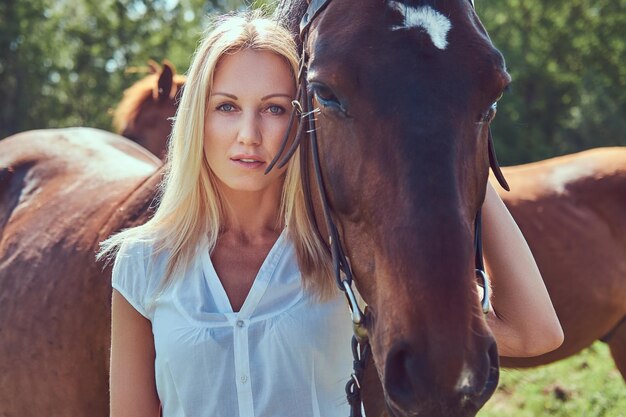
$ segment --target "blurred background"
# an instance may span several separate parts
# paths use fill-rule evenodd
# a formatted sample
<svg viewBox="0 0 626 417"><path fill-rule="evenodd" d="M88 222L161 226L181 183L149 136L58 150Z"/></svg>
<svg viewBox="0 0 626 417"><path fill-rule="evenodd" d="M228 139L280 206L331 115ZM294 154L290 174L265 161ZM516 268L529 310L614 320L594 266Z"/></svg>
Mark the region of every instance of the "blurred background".
<svg viewBox="0 0 626 417"><path fill-rule="evenodd" d="M169 59L181 74L185 72L208 15L247 6L250 2L230 0L0 0L0 138L29 129L82 126L112 130L112 110L121 99L124 90L147 74L147 61ZM493 128L499 159L503 165L521 164L599 146L626 145L626 0L603 0L592 2L577 0L526 1L521 0L477 0L478 13L496 45L505 56L513 81L512 89L501 100ZM574 358L531 371L503 371L500 387L480 417L588 416L626 417L626 386L612 363L605 345L598 343ZM272 7L272 1L255 1L254 6Z"/></svg>

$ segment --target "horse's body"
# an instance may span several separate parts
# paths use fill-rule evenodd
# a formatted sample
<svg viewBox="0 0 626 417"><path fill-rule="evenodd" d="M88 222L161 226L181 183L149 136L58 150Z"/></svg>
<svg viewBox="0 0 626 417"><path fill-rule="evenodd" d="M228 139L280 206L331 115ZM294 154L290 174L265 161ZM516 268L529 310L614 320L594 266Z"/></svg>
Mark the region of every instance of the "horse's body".
<svg viewBox="0 0 626 417"><path fill-rule="evenodd" d="M541 272L564 330L565 341L559 349L536 358L502 358L503 366L526 367L549 363L575 354L595 341L604 338L622 375L626 377L626 148L601 148L535 163L506 168L504 172L511 187L511 192L501 192L501 196L527 239Z"/></svg>
<svg viewBox="0 0 626 417"><path fill-rule="evenodd" d="M159 161L142 148L117 135L92 129L75 129L31 131L15 135L0 142L0 416L108 416L108 357L110 342L110 271L95 263L94 256L99 242L113 232L146 220L155 185L149 182L160 165Z"/></svg>

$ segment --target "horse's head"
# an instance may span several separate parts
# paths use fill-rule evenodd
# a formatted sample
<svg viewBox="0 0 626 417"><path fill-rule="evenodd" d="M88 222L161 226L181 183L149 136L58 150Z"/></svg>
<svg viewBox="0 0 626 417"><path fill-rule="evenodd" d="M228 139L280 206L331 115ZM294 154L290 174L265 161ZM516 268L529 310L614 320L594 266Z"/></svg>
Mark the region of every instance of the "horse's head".
<svg viewBox="0 0 626 417"><path fill-rule="evenodd" d="M309 53L307 81L319 111L316 117L322 171L331 209L338 222L359 291L369 305L368 327L373 354L389 408L397 416L473 416L494 391L498 379L497 350L478 303L474 258L474 222L484 198L489 166L487 131L494 112L492 107L510 81L501 55L492 44L469 0L431 1L333 0L312 21L303 49Z"/></svg>
<svg viewBox="0 0 626 417"><path fill-rule="evenodd" d="M126 90L123 99L115 110L113 122L116 132L136 142L160 158L164 159L167 146L167 141L172 129L172 118L176 113L178 93L184 85L185 77L176 74L173 66L165 61L162 67L151 61L150 66L152 74L145 77Z"/></svg>

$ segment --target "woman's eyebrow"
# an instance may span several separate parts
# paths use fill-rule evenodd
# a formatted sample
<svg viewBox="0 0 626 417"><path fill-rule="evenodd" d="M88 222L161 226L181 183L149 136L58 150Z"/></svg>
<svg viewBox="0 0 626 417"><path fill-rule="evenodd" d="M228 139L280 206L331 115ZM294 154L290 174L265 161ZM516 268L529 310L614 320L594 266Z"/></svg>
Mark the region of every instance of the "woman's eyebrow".
<svg viewBox="0 0 626 417"><path fill-rule="evenodd" d="M272 98L279 97L283 97L291 100L293 98L290 94L282 93L274 93L265 96L261 98L261 101L265 101ZM219 95L224 96L230 98L234 100L238 100L237 96L232 94L221 92L215 92L210 95L212 96Z"/></svg>
<svg viewBox="0 0 626 417"><path fill-rule="evenodd" d="M226 93L220 92L215 92L211 94L211 96L220 95L230 98L234 100L238 100L238 97L234 95Z"/></svg>
<svg viewBox="0 0 626 417"><path fill-rule="evenodd" d="M275 94L270 94L265 96L261 98L261 101L263 101L276 97L283 97L287 98L291 100L293 99L293 96L283 93L273 93Z"/></svg>

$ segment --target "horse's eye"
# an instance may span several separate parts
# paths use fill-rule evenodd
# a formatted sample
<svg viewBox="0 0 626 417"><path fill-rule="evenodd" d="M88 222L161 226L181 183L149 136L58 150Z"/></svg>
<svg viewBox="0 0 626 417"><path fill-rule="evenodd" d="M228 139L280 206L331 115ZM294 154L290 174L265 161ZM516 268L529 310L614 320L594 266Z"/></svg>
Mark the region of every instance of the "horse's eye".
<svg viewBox="0 0 626 417"><path fill-rule="evenodd" d="M346 109L337 97L331 88L321 83L313 82L309 87L311 92L315 97L319 104L324 107L334 109L339 111L345 115L347 114Z"/></svg>
<svg viewBox="0 0 626 417"><path fill-rule="evenodd" d="M498 102L503 98L504 93L510 89L510 85L507 86L500 94L491 105L489 109L484 113L479 116L479 123L483 124L484 123L489 123L495 118L497 111L497 106Z"/></svg>
<svg viewBox="0 0 626 417"><path fill-rule="evenodd" d="M338 100L331 89L326 86L319 84L312 85L313 91L317 98L324 102L338 102Z"/></svg>
<svg viewBox="0 0 626 417"><path fill-rule="evenodd" d="M494 119L497 112L497 101L493 103L490 108L487 112L485 116L487 118L483 121L486 123L489 123Z"/></svg>
<svg viewBox="0 0 626 417"><path fill-rule="evenodd" d="M479 123L482 124L487 124L491 122L494 119L497 112L497 102L494 102L487 111L480 115L479 120L480 118Z"/></svg>

